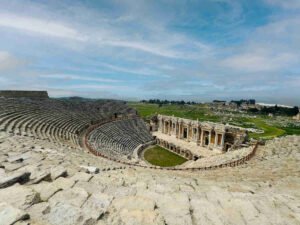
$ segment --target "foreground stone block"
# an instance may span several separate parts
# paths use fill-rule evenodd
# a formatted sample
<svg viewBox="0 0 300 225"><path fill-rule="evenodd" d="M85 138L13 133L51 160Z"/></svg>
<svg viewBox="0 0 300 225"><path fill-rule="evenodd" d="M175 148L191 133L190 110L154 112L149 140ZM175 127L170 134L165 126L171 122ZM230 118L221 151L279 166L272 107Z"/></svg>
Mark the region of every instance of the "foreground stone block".
<svg viewBox="0 0 300 225"><path fill-rule="evenodd" d="M11 171L9 172L15 171L25 166L26 165L22 162L20 163L3 163L3 167L4 166L6 171Z"/></svg>
<svg viewBox="0 0 300 225"><path fill-rule="evenodd" d="M41 183L38 184L32 186L33 189L40 194L40 197L42 201L46 201L56 193L61 190L62 190L62 188L55 185L56 184L45 182Z"/></svg>
<svg viewBox="0 0 300 225"><path fill-rule="evenodd" d="M99 172L99 168L91 166L80 166L81 169L87 173L94 174L100 173Z"/></svg>
<svg viewBox="0 0 300 225"><path fill-rule="evenodd" d="M36 184L41 182L42 181L51 181L51 176L50 172L45 171L41 171L35 175L34 179L30 181L30 184Z"/></svg>
<svg viewBox="0 0 300 225"><path fill-rule="evenodd" d="M49 199L49 201L51 205L61 202L68 204L73 205L77 207L81 207L84 204L88 197L88 193L83 189L74 187L76 188L67 189L59 192Z"/></svg>
<svg viewBox="0 0 300 225"><path fill-rule="evenodd" d="M51 208L50 209L50 204L46 202L42 202L33 205L26 210L30 215L31 220L38 221L40 225L44 225L49 224L45 222L43 216L48 213L49 213Z"/></svg>
<svg viewBox="0 0 300 225"><path fill-rule="evenodd" d="M75 182L74 180L66 178L61 177L57 179L52 183L58 188L64 189L62 190L68 189L74 186Z"/></svg>
<svg viewBox="0 0 300 225"><path fill-rule="evenodd" d="M90 195L92 194L101 193L99 192L104 192L104 191L106 188L106 186L100 184L96 184L90 181L91 182L78 181L75 185L74 187L78 187L82 188L87 191Z"/></svg>
<svg viewBox="0 0 300 225"><path fill-rule="evenodd" d="M156 196L156 199L157 203L159 212L161 213L165 220L167 224L181 225L184 224L192 224L192 221L190 211L190 205L188 196L184 193L176 193L172 194L160 195Z"/></svg>
<svg viewBox="0 0 300 225"><path fill-rule="evenodd" d="M60 202L51 207L50 212L44 215L45 220L50 224L53 225L89 225L96 224L96 221L90 218L85 217L82 213L80 209L80 208L74 206L69 204Z"/></svg>
<svg viewBox="0 0 300 225"><path fill-rule="evenodd" d="M3 202L1 203L0 204L0 224L3 225L10 225L15 223L20 220L22 220L29 219L29 215L25 212L22 210L16 208L11 205L4 202Z"/></svg>
<svg viewBox="0 0 300 225"><path fill-rule="evenodd" d="M84 181L88 182L93 176L89 174L83 172L79 172L75 174L73 174L75 175L70 178L76 182L79 181Z"/></svg>
<svg viewBox="0 0 300 225"><path fill-rule="evenodd" d="M22 184L28 181L30 176L30 173L28 172L16 172L10 175L5 177L1 177L0 180L0 188L5 188L11 186L16 183L20 183Z"/></svg>
<svg viewBox="0 0 300 225"><path fill-rule="evenodd" d="M4 202L6 202L20 209L26 209L32 205L37 203L41 201L40 199L40 195L35 191L28 187L17 185L13 186L12 186L5 189L1 189L0 192L0 200Z"/></svg>
<svg viewBox="0 0 300 225"><path fill-rule="evenodd" d="M124 197L116 199L113 202L113 206L119 211L123 209L132 210L154 210L155 206L155 202L152 199L140 196L127 196L129 197Z"/></svg>
<svg viewBox="0 0 300 225"><path fill-rule="evenodd" d="M158 214L158 212L150 210L136 210L130 211L125 209L121 211L119 221L115 224L134 225L164 225L166 224L161 216L161 215Z"/></svg>
<svg viewBox="0 0 300 225"><path fill-rule="evenodd" d="M90 215L93 219L98 220L103 214L107 212L108 208L110 205L112 201L113 197L105 194L99 193L98 193L90 196L87 201L86 201L82 207L85 214Z"/></svg>
<svg viewBox="0 0 300 225"><path fill-rule="evenodd" d="M51 168L51 179L54 180L55 180L60 177L66 177L68 175L67 171L64 167L60 166L55 167Z"/></svg>

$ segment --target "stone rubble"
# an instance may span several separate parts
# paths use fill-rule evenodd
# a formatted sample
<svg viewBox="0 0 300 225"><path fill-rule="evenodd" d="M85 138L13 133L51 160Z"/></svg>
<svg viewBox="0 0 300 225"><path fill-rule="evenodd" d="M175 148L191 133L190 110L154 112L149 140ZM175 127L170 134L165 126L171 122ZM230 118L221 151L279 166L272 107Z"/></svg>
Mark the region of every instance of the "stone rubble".
<svg viewBox="0 0 300 225"><path fill-rule="evenodd" d="M300 154L300 136L287 136L268 141L264 146L259 146L255 156L245 164L235 167L230 167L207 171L176 171L156 170L127 166L98 157L92 155L79 149L70 149L54 143L30 137L7 135L0 140L0 161L4 168L0 170L0 224L31 225L158 225L243 224L277 224L300 224L300 178L299 174ZM99 169L99 174L93 170L83 169L82 165Z"/></svg>

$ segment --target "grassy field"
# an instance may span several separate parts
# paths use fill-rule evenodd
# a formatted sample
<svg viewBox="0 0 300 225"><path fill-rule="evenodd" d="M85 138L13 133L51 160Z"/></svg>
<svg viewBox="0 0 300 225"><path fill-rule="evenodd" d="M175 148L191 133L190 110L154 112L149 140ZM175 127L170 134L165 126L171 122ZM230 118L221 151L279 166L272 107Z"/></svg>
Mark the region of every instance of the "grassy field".
<svg viewBox="0 0 300 225"><path fill-rule="evenodd" d="M160 107L156 104L148 104L136 102L129 102L128 105L136 109L141 117L148 118L157 113L159 114L168 115L172 116L173 115L178 117L202 121L224 122L224 117L215 115L210 110L208 106L202 105L163 105ZM279 136L291 134L300 134L300 129L293 127L287 127L287 128L269 125L265 122L270 118L263 116L258 116L255 118L250 118L239 116L234 116L229 123L235 125L247 128L252 127L258 129L264 130L263 134L250 133L249 137L257 139L259 138L266 139L271 139Z"/></svg>
<svg viewBox="0 0 300 225"><path fill-rule="evenodd" d="M136 109L141 117L146 118L147 118L156 113L166 115L173 116L190 119L196 120L198 119L201 121L211 121L218 122L220 121L220 117L213 115L208 108L202 105L164 105L160 107L156 104L147 104L135 102L129 102L128 105Z"/></svg>
<svg viewBox="0 0 300 225"><path fill-rule="evenodd" d="M159 146L155 146L155 147L148 149L145 151L144 156L145 160L152 164L153 165L164 167L170 167L174 166L179 165L187 161L186 159L165 149Z"/></svg>
<svg viewBox="0 0 300 225"><path fill-rule="evenodd" d="M269 125L261 119L259 118L252 119L251 117L250 121L254 123L258 128L264 130L264 132L263 134L251 133L249 135L250 139L251 137L256 139L260 138L267 139L271 139L276 137L281 136L285 134L285 130L283 130L274 126L271 126Z"/></svg>
<svg viewBox="0 0 300 225"><path fill-rule="evenodd" d="M282 127L278 128L285 131L285 134L290 135L297 134L295 135L300 135L300 129L296 127Z"/></svg>

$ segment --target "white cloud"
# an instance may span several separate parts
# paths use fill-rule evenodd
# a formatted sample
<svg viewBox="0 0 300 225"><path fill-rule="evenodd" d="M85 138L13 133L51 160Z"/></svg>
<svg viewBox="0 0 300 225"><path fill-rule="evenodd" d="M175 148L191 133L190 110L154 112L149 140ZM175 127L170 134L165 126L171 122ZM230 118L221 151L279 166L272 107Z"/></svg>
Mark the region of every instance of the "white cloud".
<svg viewBox="0 0 300 225"><path fill-rule="evenodd" d="M220 65L241 71L250 72L260 72L275 71L280 72L296 68L300 62L300 54L298 50L300 47L300 28L299 30L300 22L300 16L291 16L291 17L284 19L272 21L265 25L257 28L245 42L238 47L234 48L232 55L220 61Z"/></svg>
<svg viewBox="0 0 300 225"><path fill-rule="evenodd" d="M123 85L106 85L88 84L81 84L77 85L69 85L64 87L64 89L73 90L75 91L76 89L80 90L97 90L99 91L104 90L108 90L112 91L113 90L117 91L124 90L130 90L131 88L127 86Z"/></svg>
<svg viewBox="0 0 300 225"><path fill-rule="evenodd" d="M88 81L103 82L120 82L120 80L112 79L103 78L95 77L90 77L82 75L63 74L62 74L49 74L45 75L40 75L40 77L45 78L55 79L72 80Z"/></svg>
<svg viewBox="0 0 300 225"><path fill-rule="evenodd" d="M188 37L182 34L173 32L166 28L167 24L162 23L155 24L145 21L141 24L139 23L139 30L133 33L128 29L135 20L139 22L141 15L132 13L132 21L126 22L120 25L119 22L112 18L110 20L101 14L88 14L89 10L81 7L79 8L74 7L76 11L71 12L76 15L82 13L82 10L87 13L84 20L96 21L93 26L82 21L78 20L74 21L76 27L68 25L69 23L64 22L63 16L56 16L55 19L45 19L41 17L42 11L31 15L20 15L14 12L8 13L0 13L0 26L15 29L19 31L24 31L34 35L41 35L80 41L91 46L106 47L106 48L113 47L130 49L158 56L169 58L174 58L195 59L202 54L206 55L208 50L210 50L210 46L202 43L199 41L192 40ZM185 46L190 49L192 44L194 50L183 53L181 48L177 50L177 46ZM64 46L70 46L74 49L73 45L69 44ZM128 16L125 11L124 16ZM76 20L79 18L75 16Z"/></svg>
<svg viewBox="0 0 300 225"><path fill-rule="evenodd" d="M18 59L9 53L5 51L0 51L0 71L6 71L18 68L19 67L25 63L24 61Z"/></svg>
<svg viewBox="0 0 300 225"><path fill-rule="evenodd" d="M129 48L141 51L147 52L152 54L161 56L165 57L174 58L180 58L183 56L181 56L177 53L173 51L169 50L165 48L159 48L159 46L152 45L148 43L144 43L136 41L118 40L113 40L111 41L106 41L102 42L103 44L108 45L119 47Z"/></svg>
<svg viewBox="0 0 300 225"><path fill-rule="evenodd" d="M259 52L249 52L247 53L242 53L226 59L221 62L221 65L242 71L247 72L258 72L271 71L275 71L279 69L285 68L292 63L296 62L297 58L297 56L289 53L284 53L276 55L266 54Z"/></svg>
<svg viewBox="0 0 300 225"><path fill-rule="evenodd" d="M114 65L106 63L100 63L100 65L112 70L113 71L122 72L131 74L142 75L158 75L159 73L159 72L152 69L142 68L128 68Z"/></svg>
<svg viewBox="0 0 300 225"><path fill-rule="evenodd" d="M57 22L49 20L45 20L38 18L28 17L24 17L13 14L0 14L0 26L23 30L30 32L33 32L34 34L38 34L55 37L71 39L79 41L86 41L87 37L83 35L73 28Z"/></svg>
<svg viewBox="0 0 300 225"><path fill-rule="evenodd" d="M289 9L296 9L300 8L300 1L298 0L266 0L266 2L272 5L277 5L284 8Z"/></svg>

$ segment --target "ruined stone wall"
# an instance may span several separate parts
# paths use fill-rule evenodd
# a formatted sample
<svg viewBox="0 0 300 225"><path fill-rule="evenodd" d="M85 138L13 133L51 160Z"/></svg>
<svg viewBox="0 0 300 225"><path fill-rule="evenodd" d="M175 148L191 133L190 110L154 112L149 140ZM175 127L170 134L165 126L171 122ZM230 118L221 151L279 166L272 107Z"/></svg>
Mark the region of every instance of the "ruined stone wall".
<svg viewBox="0 0 300 225"><path fill-rule="evenodd" d="M47 91L24 91L10 90L6 90L4 91L0 91L0 97L11 98L29 98L40 99L49 98Z"/></svg>

